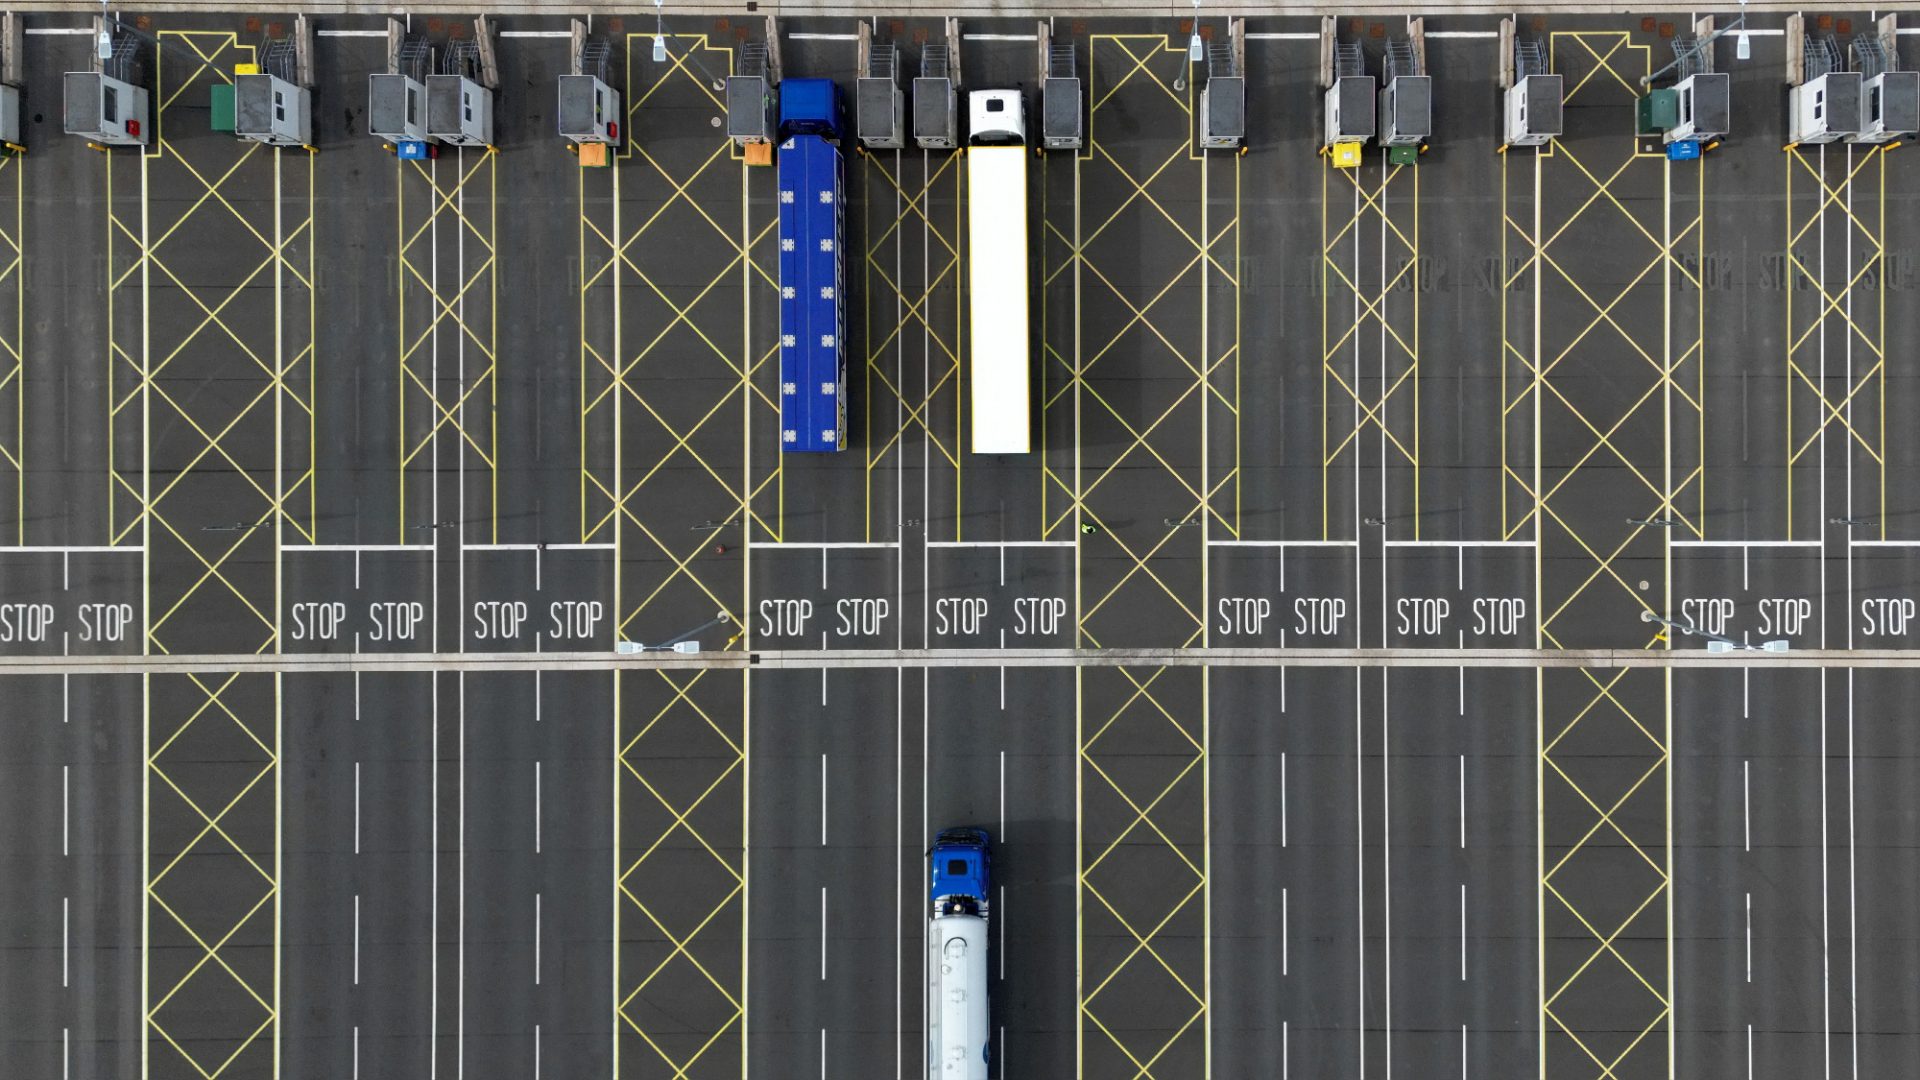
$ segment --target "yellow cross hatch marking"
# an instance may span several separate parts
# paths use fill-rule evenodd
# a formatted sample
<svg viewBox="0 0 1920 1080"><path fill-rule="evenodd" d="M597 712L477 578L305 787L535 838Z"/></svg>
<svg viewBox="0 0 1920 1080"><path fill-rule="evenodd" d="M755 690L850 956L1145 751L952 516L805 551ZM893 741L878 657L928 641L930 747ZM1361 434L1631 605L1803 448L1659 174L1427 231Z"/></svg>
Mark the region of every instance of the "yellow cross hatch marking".
<svg viewBox="0 0 1920 1080"><path fill-rule="evenodd" d="M706 111L722 105L707 84L709 66L731 72L734 50L711 45L706 35L672 35L671 64L636 63L634 50L650 51L651 34L627 34L627 141L608 170L580 170L580 538L614 542L614 621L617 637L647 637L689 605L726 612L737 626L744 611L742 566L701 559L713 539L687 535L683 519L713 506L712 516L740 517L749 539L761 517L753 499L780 475L777 459L759 484L742 469L710 460L709 445L740 445L727 437L742 421L777 413L777 401L755 382L778 357L778 345L754 342L748 324L747 295L778 284L756 253L774 237L777 222L749 223L745 189L752 174L725 137L668 156L644 138L649 117L684 107ZM614 685L614 882L612 924L612 1074L685 1077L732 1070L707 1060L737 1042L741 1074L746 1069L745 835L711 835L696 822L706 809L744 796L747 761L741 714L725 715L718 703L749 686L709 672L617 674ZM691 985L712 988L722 1004L681 1014L684 1030L660 1031L647 1018L658 1011L633 1007L651 995L682 995ZM709 889L697 881L665 881L645 864L670 849L690 851L721 870ZM685 233L664 245L653 241L687 226L719 257L710 276L689 286L677 281ZM650 375L660 364L714 379L713 397L687 402L684 383L669 402ZM724 747L710 761L652 757L653 740L683 738L697 731ZM738 918L739 960L717 963L694 948L702 935ZM668 897L697 906L692 926L671 926L661 904ZM662 314L642 321L624 304L636 297ZM669 793L690 779L698 786L682 803Z"/></svg>
<svg viewBox="0 0 1920 1080"><path fill-rule="evenodd" d="M232 33L160 30L157 37L155 143L145 154L106 158L109 340L109 514L115 544L138 536L144 548L143 650L167 654L177 638L218 616L222 632L247 634L253 619L232 622L232 601L259 621L257 651L277 650L278 585L235 557L267 546L276 567L284 536L313 537L313 158L258 146L193 140L191 158L166 135L168 112L212 82L227 82L226 66L255 57ZM278 1069L279 947L280 702L276 677L271 711L259 715L228 705L240 675L144 678L142 987L142 1075L151 1074L155 1047L169 1047L199 1076L215 1078L232 1068ZM195 285L172 270L166 253L196 234L209 212L259 243L258 260L238 259L221 282ZM234 982L263 1010L260 1019L238 1018L226 1032L202 1032L198 1038L234 1044L220 1061L200 1061L173 1033L171 1017L181 1010L206 1011L199 999L217 980ZM179 398L165 377L187 361L234 363L252 391L219 413ZM245 780L236 790L183 767L210 751L180 741L215 715L225 718L247 747ZM228 851L260 877L259 893L232 925L207 928L200 907L208 890L234 888L232 880L186 856ZM214 540L195 522L170 521L174 493L190 482L203 500L239 506L255 532ZM153 915L157 912L200 950L198 960L167 975L155 970ZM228 444L243 423L274 426L272 459L252 463ZM224 950L244 933L249 947L269 945L270 960L230 961ZM266 851L241 845L261 816L273 819L274 838ZM178 201L147 201L149 176L190 193ZM177 714L181 689L191 686L199 701ZM185 318L153 320L170 300ZM145 444L131 460L120 444L129 437ZM164 428L166 459L155 461L152 449ZM132 515L120 512L122 495L131 498ZM182 564L200 567L197 576L182 576ZM154 803L153 790L172 794Z"/></svg>
<svg viewBox="0 0 1920 1080"><path fill-rule="evenodd" d="M1042 459L1042 535L1088 524L1103 557L1095 579L1083 554L1076 557L1076 624L1079 643L1098 646L1106 613L1146 599L1172 604L1173 619L1155 627L1184 648L1204 641L1205 571L1200 592L1165 571L1187 561L1204 530L1115 524L1137 512L1137 479L1163 484L1181 519L1232 527L1237 509L1219 503L1239 470L1207 463L1208 446L1200 446L1201 469L1188 465L1194 428L1205 435L1209 416L1227 423L1238 416L1239 341L1207 309L1208 297L1237 320L1239 280L1220 247L1238 244L1238 158L1214 158L1234 186L1233 211L1216 214L1209 206L1209 160L1191 148L1192 92L1171 85L1188 67L1184 48L1162 35L1096 35L1091 45L1089 145L1056 180L1054 158L1043 167L1043 186L1072 185L1071 218L1050 209L1043 225L1043 287L1071 288L1075 307L1066 331L1055 330L1043 311L1044 423L1069 425L1078 447ZM1188 809L1196 784L1204 804L1208 773L1206 684L1161 679L1166 669L1119 672L1092 676L1117 697L1099 716L1089 716L1089 675L1076 678L1077 814L1078 1069L1089 1072L1088 1048L1110 1048L1136 1080L1210 1069L1210 958L1190 960L1161 946L1167 928L1193 920L1204 942L1208 883L1204 840L1206 817ZM1144 840L1178 860L1194 879L1170 896L1109 895L1100 880ZM1168 724L1184 741L1156 776L1134 777L1107 768L1105 741L1119 724ZM1130 974L1149 970L1173 981L1170 1033L1115 1028L1109 1004ZM1103 252L1102 239L1141 225L1170 227L1174 253L1148 283L1133 285L1139 269ZM1130 168L1100 135L1113 113L1125 113L1129 123L1159 123L1179 135ZM1109 365L1124 379L1144 369L1173 383L1163 399L1139 408L1114 397L1102 382ZM1095 458L1085 458L1083 416L1113 427L1119 438ZM1116 934L1125 946L1094 964L1085 947L1090 932ZM1084 801L1088 785L1116 800L1113 820L1088 818ZM1187 196L1200 188L1199 204L1166 202L1155 190ZM1083 190L1080 169L1096 169L1104 183ZM1112 307L1104 318L1081 309L1089 299ZM1136 483L1108 483L1125 473Z"/></svg>

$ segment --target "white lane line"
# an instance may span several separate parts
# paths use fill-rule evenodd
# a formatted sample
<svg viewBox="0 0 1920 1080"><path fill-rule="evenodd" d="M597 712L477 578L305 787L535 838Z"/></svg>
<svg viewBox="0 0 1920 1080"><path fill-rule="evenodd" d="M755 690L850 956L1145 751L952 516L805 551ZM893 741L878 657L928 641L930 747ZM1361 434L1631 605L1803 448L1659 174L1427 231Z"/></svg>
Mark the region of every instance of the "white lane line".
<svg viewBox="0 0 1920 1080"><path fill-rule="evenodd" d="M999 670L999 707L1001 711L1005 711L1006 705L1006 666L1001 666ZM1005 648L1005 630L1001 629L1001 647Z"/></svg>
<svg viewBox="0 0 1920 1080"><path fill-rule="evenodd" d="M64 1026L62 1032L63 1056L63 1080L70 1080L71 1068L70 1028Z"/></svg>
<svg viewBox="0 0 1920 1080"><path fill-rule="evenodd" d="M1744 665L1742 669L1743 689L1743 719L1750 719L1750 674L1751 668Z"/></svg>
<svg viewBox="0 0 1920 1080"><path fill-rule="evenodd" d="M70 856L70 765L63 765L62 804L62 843L63 857Z"/></svg>
<svg viewBox="0 0 1920 1080"><path fill-rule="evenodd" d="M1006 1080L1006 1064L1007 1058L1005 1050L1006 1040L1004 1024L999 1027L995 1052L1000 1064L1000 1080Z"/></svg>
<svg viewBox="0 0 1920 1080"><path fill-rule="evenodd" d="M534 1026L534 1057L533 1080L540 1080L541 1074L541 1025L537 1023Z"/></svg>
<svg viewBox="0 0 1920 1080"><path fill-rule="evenodd" d="M1283 886L1282 895L1282 977L1289 975L1290 957L1289 924L1289 897L1287 888Z"/></svg>
<svg viewBox="0 0 1920 1080"><path fill-rule="evenodd" d="M1468 1029L1464 1023L1461 1028L1461 1069L1460 1073L1462 1080L1467 1080L1468 1074Z"/></svg>
<svg viewBox="0 0 1920 1080"><path fill-rule="evenodd" d="M1747 1076L1748 1080L1753 1080L1753 1033L1752 1024L1747 1024Z"/></svg>
<svg viewBox="0 0 1920 1080"><path fill-rule="evenodd" d="M1460 754L1459 759L1459 846L1463 851L1466 846L1465 810L1465 773L1464 754Z"/></svg>
<svg viewBox="0 0 1920 1080"><path fill-rule="evenodd" d="M139 554L145 550L141 545L111 546L63 545L10 545L3 550L5 554L95 553L112 553ZM92 30L80 29L72 32L82 34L91 34ZM53 33L53 29L38 32ZM285 550L294 550L291 546ZM29 29L28 33L36 32Z"/></svg>
<svg viewBox="0 0 1920 1080"><path fill-rule="evenodd" d="M1848 668L1848 719L1847 752L1848 777L1847 790L1849 941L1849 993L1852 1063L1852 1075L1859 1078L1858 963L1857 883L1857 863L1855 841L1855 744L1854 671Z"/></svg>
<svg viewBox="0 0 1920 1080"><path fill-rule="evenodd" d="M1531 540L1489 540L1471 541L1402 539L1383 541L1383 545L1390 548L1409 547L1453 547L1462 549L1466 547L1485 548L1531 548L1535 546L1535 542ZM1351 545L1353 541L1334 541L1332 542L1312 542L1319 543ZM1427 36L1433 36L1430 32Z"/></svg>
<svg viewBox="0 0 1920 1080"><path fill-rule="evenodd" d="M354 801L353 820L354 854L361 855L361 762L357 761L354 764Z"/></svg>
<svg viewBox="0 0 1920 1080"><path fill-rule="evenodd" d="M1290 1039L1290 1022L1283 1019L1282 1060L1282 1080L1287 1080L1290 1075L1289 1057Z"/></svg>
<svg viewBox="0 0 1920 1080"><path fill-rule="evenodd" d="M353 1080L359 1080L359 1025L355 1024L352 1030L352 1074Z"/></svg>
<svg viewBox="0 0 1920 1080"><path fill-rule="evenodd" d="M1460 980L1464 982L1467 978L1467 918L1465 888L1465 884L1461 883L1459 887L1460 954Z"/></svg>
<svg viewBox="0 0 1920 1080"><path fill-rule="evenodd" d="M822 1080L826 1080L827 1070L826 1028L821 1028L819 1034L819 1075Z"/></svg>
<svg viewBox="0 0 1920 1080"><path fill-rule="evenodd" d="M788 541L772 542L756 541L753 545L754 550L759 551L778 552L786 550L822 550L843 549L866 550L893 550L899 547L898 542L886 541L860 542L856 541L834 542L804 541Z"/></svg>
<svg viewBox="0 0 1920 1080"><path fill-rule="evenodd" d="M70 897L63 896L62 903L62 969L63 987L70 987Z"/></svg>
<svg viewBox="0 0 1920 1080"><path fill-rule="evenodd" d="M1745 897L1745 941L1746 963L1746 980L1750 985L1752 982L1752 930L1751 907L1751 892L1746 892Z"/></svg>
<svg viewBox="0 0 1920 1080"><path fill-rule="evenodd" d="M1284 549L1291 548L1353 548L1358 546L1357 541L1339 540L1253 540L1211 539L1206 541L1207 547L1235 547ZM1453 542L1447 542L1450 547Z"/></svg>
<svg viewBox="0 0 1920 1080"><path fill-rule="evenodd" d="M1281 847L1285 849L1288 845L1288 837L1286 752L1283 751L1280 757L1280 773L1279 782Z"/></svg>
<svg viewBox="0 0 1920 1080"><path fill-rule="evenodd" d="M534 778L535 796L533 809L534 813L534 850L536 855L542 854L542 819L543 763L536 760Z"/></svg>
<svg viewBox="0 0 1920 1080"><path fill-rule="evenodd" d="M820 843L824 848L828 843L828 755L822 752L820 763Z"/></svg>
<svg viewBox="0 0 1920 1080"><path fill-rule="evenodd" d="M999 887L999 909L994 914L994 920L998 924L994 931L999 943L999 971L998 978L1004 980L1006 965L1005 957L1006 939L1005 887L1003 883Z"/></svg>
<svg viewBox="0 0 1920 1080"><path fill-rule="evenodd" d="M457 807L457 849L456 871L457 875L456 946L456 1076L464 1078L465 962L466 875L465 815L466 743L465 682L464 674L458 680Z"/></svg>
<svg viewBox="0 0 1920 1080"><path fill-rule="evenodd" d="M1006 754L1003 749L999 754L999 833L997 840L1001 843L1005 842L1007 829L1006 798Z"/></svg>
<svg viewBox="0 0 1920 1080"><path fill-rule="evenodd" d="M1073 548L1077 541L1064 540L1060 541L944 541L928 540L924 546L930 549L949 548L999 548L1004 561L1004 550L1010 547L1021 548Z"/></svg>
<svg viewBox="0 0 1920 1080"><path fill-rule="evenodd" d="M353 898L353 927L352 942L353 958L352 962L353 968L352 983L356 986L360 985L361 978L360 961L361 917L361 896L357 892Z"/></svg>
<svg viewBox="0 0 1920 1080"><path fill-rule="evenodd" d="M1381 819L1383 864L1381 885L1383 904L1382 968L1384 973L1383 1024L1385 1032L1383 1060L1384 1072L1389 1079L1393 1076L1393 1060L1392 927L1390 763L1391 745L1388 729L1390 711L1389 694L1389 671L1382 669L1381 745L1382 749L1382 810ZM1382 616L1384 629L1386 604L1383 595Z"/></svg>
<svg viewBox="0 0 1920 1080"><path fill-rule="evenodd" d="M536 892L535 899L534 954L534 985L539 986L542 980L542 919L543 909L541 893Z"/></svg>
<svg viewBox="0 0 1920 1080"><path fill-rule="evenodd" d="M1676 548L1818 548L1822 546L1822 540L1781 540L1759 541L1700 539L1674 539L1669 542L1669 546Z"/></svg>
<svg viewBox="0 0 1920 1080"><path fill-rule="evenodd" d="M828 703L828 669L823 666L821 670L821 707L826 707ZM823 646L824 648L825 636L823 631Z"/></svg>
<svg viewBox="0 0 1920 1080"><path fill-rule="evenodd" d="M819 977L821 981L825 981L827 977L827 889L823 885L820 890L820 950Z"/></svg>
<svg viewBox="0 0 1920 1080"><path fill-rule="evenodd" d="M1750 760L1743 760L1743 830L1745 851L1751 852L1750 793Z"/></svg>
<svg viewBox="0 0 1920 1080"><path fill-rule="evenodd" d="M1827 672L1823 669L1820 674L1821 697L1819 754L1817 759L1820 767L1821 849L1820 863L1822 883L1821 898L1822 953L1823 1080L1831 1080L1831 959L1829 850L1827 736Z"/></svg>

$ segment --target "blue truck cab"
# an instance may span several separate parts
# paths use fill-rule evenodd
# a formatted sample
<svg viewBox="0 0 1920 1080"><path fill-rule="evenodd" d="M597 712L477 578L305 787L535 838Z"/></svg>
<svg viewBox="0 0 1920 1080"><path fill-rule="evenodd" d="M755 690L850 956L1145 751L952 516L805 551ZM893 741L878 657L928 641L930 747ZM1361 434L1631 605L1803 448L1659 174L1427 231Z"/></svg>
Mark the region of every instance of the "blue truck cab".
<svg viewBox="0 0 1920 1080"><path fill-rule="evenodd" d="M990 890L990 836L984 829L966 827L946 829L939 833L930 852L931 873L930 898L935 916L954 914L976 915L985 918L988 914Z"/></svg>
<svg viewBox="0 0 1920 1080"><path fill-rule="evenodd" d="M814 135L838 142L842 134L840 92L834 80L823 78L789 78L780 83L779 120L779 135L781 139L800 134Z"/></svg>

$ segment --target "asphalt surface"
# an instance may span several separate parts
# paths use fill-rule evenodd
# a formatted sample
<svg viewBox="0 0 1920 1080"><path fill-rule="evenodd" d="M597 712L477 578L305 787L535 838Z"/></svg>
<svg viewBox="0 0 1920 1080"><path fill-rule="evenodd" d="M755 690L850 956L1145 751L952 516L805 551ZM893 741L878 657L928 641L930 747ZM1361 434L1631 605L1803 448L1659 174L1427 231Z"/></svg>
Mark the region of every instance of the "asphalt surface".
<svg viewBox="0 0 1920 1080"><path fill-rule="evenodd" d="M759 18L673 19L670 63L653 61L651 18L594 20L631 111L614 168L583 168L552 133L552 80L569 66L563 21L502 19L497 150L398 163L365 129L365 75L386 68L383 21L322 22L313 153L253 147L208 130L210 87L286 26L270 16L153 17L140 77L159 94L155 152L101 154L59 133L59 74L89 63L85 32L26 37L25 155L0 167L0 648L33 654L577 649L691 638L705 649L1068 646L1704 647L1639 619L1647 610L1744 643L1893 648L1916 645L1914 446L1914 181L1904 154L1843 144L1782 149L1780 20L1756 17L1751 61L1734 62L1734 135L1699 163L1669 163L1632 131L1636 80L1666 62L1687 15L1524 18L1569 87L1564 138L1500 155L1494 19L1431 20L1436 137L1418 165L1337 169L1318 154L1317 19L1261 19L1248 45L1249 152L1192 152L1199 70L1164 23L1060 20L1089 97L1087 148L1032 161L1036 452L1015 459L969 453L964 157L916 149L847 155L849 448L830 457L779 454L775 180L724 141L716 83L765 29ZM1920 1057L1912 907L1920 814L1902 672L1713 671L1085 669L14 677L0 732L1 1042L28 1076L911 1076L923 1071L925 849L939 828L977 824L994 834L993 1073L1011 1077L1890 1076ZM966 86L1036 86L1030 22L979 20L961 47ZM787 74L854 78L851 22L788 20ZM939 19L875 21L911 75ZM1376 75L1395 21L1341 21ZM1871 24L1864 11L1814 24L1843 42ZM435 17L411 30L442 46L471 27Z"/></svg>

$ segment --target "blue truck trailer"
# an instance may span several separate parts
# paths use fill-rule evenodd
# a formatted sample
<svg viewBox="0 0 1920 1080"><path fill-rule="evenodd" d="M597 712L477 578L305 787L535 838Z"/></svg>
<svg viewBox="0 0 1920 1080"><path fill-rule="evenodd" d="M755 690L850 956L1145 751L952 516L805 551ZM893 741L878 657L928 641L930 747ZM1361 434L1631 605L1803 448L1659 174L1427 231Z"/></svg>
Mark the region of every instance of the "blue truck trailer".
<svg viewBox="0 0 1920 1080"><path fill-rule="evenodd" d="M828 452L842 450L845 441L844 280L843 242L844 224L839 88L829 79L787 79L781 85L779 141L777 158L781 351L780 356L780 445L783 452Z"/></svg>

